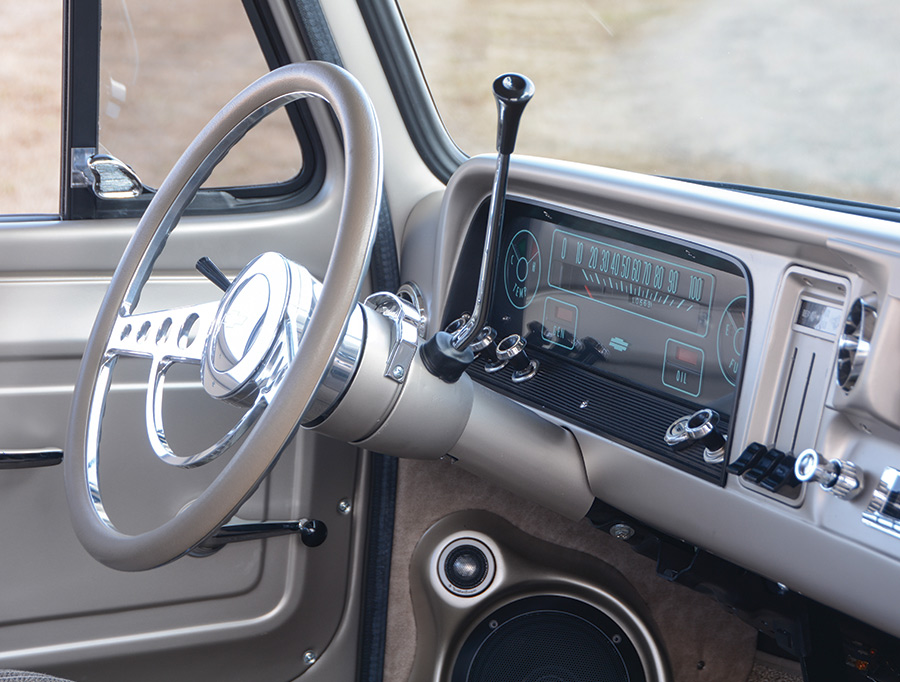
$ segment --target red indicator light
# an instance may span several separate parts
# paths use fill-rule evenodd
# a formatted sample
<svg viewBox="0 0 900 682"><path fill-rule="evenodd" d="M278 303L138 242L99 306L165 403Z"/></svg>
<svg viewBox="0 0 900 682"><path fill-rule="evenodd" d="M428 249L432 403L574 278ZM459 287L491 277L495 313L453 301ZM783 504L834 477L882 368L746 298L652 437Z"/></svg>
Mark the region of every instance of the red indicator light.
<svg viewBox="0 0 900 682"><path fill-rule="evenodd" d="M574 322L574 309L570 307L566 306L555 306L555 315L556 319L567 322Z"/></svg>
<svg viewBox="0 0 900 682"><path fill-rule="evenodd" d="M699 361L699 356L698 352L683 346L676 346L675 359L679 362L696 367Z"/></svg>

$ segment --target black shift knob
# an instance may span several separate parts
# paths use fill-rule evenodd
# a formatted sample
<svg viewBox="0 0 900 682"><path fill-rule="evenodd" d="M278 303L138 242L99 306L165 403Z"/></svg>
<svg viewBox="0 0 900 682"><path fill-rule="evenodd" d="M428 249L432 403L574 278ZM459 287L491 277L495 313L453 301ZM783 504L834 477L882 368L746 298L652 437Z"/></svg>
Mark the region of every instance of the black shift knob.
<svg viewBox="0 0 900 682"><path fill-rule="evenodd" d="M510 155L514 150L519 125L523 110L534 94L534 83L524 75L509 73L497 77L493 84L493 91L497 102L498 112L498 127L497 150L500 154Z"/></svg>

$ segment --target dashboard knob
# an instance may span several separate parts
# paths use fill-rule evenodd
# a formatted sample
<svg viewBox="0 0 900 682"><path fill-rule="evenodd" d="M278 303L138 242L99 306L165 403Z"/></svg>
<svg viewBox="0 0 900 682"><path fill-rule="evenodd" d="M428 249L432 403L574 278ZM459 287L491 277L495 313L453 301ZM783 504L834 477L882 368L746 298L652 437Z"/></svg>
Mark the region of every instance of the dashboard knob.
<svg viewBox="0 0 900 682"><path fill-rule="evenodd" d="M491 326L485 326L474 339L470 345L471 350L472 349L476 356L494 344L497 333Z"/></svg>
<svg viewBox="0 0 900 682"><path fill-rule="evenodd" d="M849 392L860 377L871 349L871 343L878 317L877 299L874 293L857 299L852 305L845 322L844 331L839 341L839 350L836 371L836 381L845 392Z"/></svg>
<svg viewBox="0 0 900 682"><path fill-rule="evenodd" d="M577 342L575 348L578 352L577 359L588 364L595 364L599 362L605 362L609 359L610 353L609 349L603 346L599 341L594 338L589 336Z"/></svg>
<svg viewBox="0 0 900 682"><path fill-rule="evenodd" d="M501 360L497 354L497 344L492 342L480 350L479 356L485 360L484 370L488 373L495 373L500 371L506 366L507 362L505 359Z"/></svg>
<svg viewBox="0 0 900 682"><path fill-rule="evenodd" d="M517 383L525 381L533 377L537 372L539 365L537 361L529 359L525 352L526 342L524 338L517 334L511 334L499 342L497 346L496 356L499 361L509 364L513 371L512 380Z"/></svg>
<svg viewBox="0 0 900 682"><path fill-rule="evenodd" d="M725 438L717 429L719 418L719 414L709 408L696 411L688 420L685 430L687 436L693 440L700 441L704 446L704 460L711 463L722 461L725 455Z"/></svg>
<svg viewBox="0 0 900 682"><path fill-rule="evenodd" d="M668 428L664 438L665 443L676 450L684 449L695 441L700 442L704 447L704 461L711 463L717 463L724 459L725 453L726 437L718 430L719 414L707 407L689 415L681 418L672 423Z"/></svg>
<svg viewBox="0 0 900 682"><path fill-rule="evenodd" d="M828 460L815 450L811 448L803 451L797 458L795 465L795 475L798 480L811 483L819 483L821 488L841 499L853 499L861 492L863 485L862 475L852 462L835 459Z"/></svg>

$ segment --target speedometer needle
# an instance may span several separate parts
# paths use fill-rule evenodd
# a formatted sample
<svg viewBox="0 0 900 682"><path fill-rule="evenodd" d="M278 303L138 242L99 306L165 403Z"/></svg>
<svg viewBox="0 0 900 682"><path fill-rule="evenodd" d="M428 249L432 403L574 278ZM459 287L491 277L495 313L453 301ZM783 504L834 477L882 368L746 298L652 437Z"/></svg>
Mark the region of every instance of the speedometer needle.
<svg viewBox="0 0 900 682"><path fill-rule="evenodd" d="M582 286L584 286L585 290L590 298L593 299L593 297L587 285L586 284Z"/></svg>

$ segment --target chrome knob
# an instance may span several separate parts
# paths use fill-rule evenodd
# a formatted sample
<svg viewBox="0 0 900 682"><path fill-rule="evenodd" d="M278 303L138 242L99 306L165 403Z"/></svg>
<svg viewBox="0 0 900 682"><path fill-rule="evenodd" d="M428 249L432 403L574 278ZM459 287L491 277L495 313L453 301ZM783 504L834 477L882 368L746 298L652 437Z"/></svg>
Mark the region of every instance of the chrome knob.
<svg viewBox="0 0 900 682"><path fill-rule="evenodd" d="M834 459L828 460L815 450L811 448L800 453L795 463L795 475L798 480L811 483L818 483L822 489L834 495L840 499L853 499L861 492L863 485L863 478L856 465L851 462Z"/></svg>
<svg viewBox="0 0 900 682"><path fill-rule="evenodd" d="M859 379L871 350L871 343L878 317L877 299L874 293L864 297L858 298L852 305L845 322L844 331L839 340L838 349L838 361L836 367L836 381L845 392L849 392Z"/></svg>
<svg viewBox="0 0 900 682"><path fill-rule="evenodd" d="M525 352L526 342L524 338L517 334L511 334L498 343L496 353L498 360L510 366L513 371L512 380L517 383L525 381L533 377L537 372L539 364L536 360L530 360Z"/></svg>
<svg viewBox="0 0 900 682"><path fill-rule="evenodd" d="M697 440L704 446L704 461L711 463L717 463L723 461L725 454L726 438L718 429L719 415L713 410L706 408L674 421L668 428L664 438L665 443L676 450L682 450Z"/></svg>
<svg viewBox="0 0 900 682"><path fill-rule="evenodd" d="M471 350L472 349L476 356L486 349L494 344L497 333L491 326L485 326L474 339L470 345Z"/></svg>

